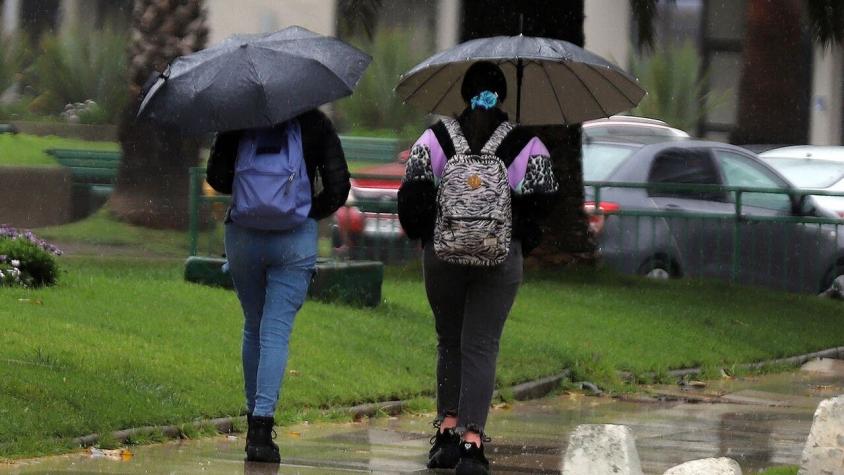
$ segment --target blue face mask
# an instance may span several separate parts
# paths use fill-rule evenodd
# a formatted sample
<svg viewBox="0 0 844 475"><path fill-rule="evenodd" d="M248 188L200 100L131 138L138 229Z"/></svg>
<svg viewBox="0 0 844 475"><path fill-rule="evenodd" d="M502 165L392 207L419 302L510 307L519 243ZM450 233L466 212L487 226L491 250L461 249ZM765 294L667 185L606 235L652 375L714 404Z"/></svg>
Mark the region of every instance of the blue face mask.
<svg viewBox="0 0 844 475"><path fill-rule="evenodd" d="M498 101L498 94L488 90L484 90L475 96L471 99L471 107L473 110L479 107L483 109L488 110L493 108L497 105Z"/></svg>

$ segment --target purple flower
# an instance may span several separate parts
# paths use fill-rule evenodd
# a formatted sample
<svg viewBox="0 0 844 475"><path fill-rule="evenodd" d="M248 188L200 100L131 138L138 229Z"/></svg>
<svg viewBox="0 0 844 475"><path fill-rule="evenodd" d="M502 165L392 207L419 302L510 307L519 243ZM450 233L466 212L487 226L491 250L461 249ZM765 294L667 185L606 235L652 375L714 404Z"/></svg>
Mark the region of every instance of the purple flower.
<svg viewBox="0 0 844 475"><path fill-rule="evenodd" d="M0 238L16 239L21 238L33 243L47 252L57 256L62 255L62 251L55 246L37 237L35 234L28 230L21 231L7 225L0 225ZM1 259L0 262L4 262Z"/></svg>

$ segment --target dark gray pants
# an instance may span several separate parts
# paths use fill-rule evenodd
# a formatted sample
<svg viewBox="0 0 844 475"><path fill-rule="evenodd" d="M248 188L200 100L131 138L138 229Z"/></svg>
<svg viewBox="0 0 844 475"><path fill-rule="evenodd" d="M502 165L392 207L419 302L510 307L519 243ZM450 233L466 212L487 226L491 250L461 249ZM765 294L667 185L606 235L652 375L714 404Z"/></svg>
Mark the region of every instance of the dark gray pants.
<svg viewBox="0 0 844 475"><path fill-rule="evenodd" d="M425 246L423 257L424 277L428 299L434 315L438 340L437 391L438 419L451 415L458 416L458 430L470 430L483 433L494 388L496 363L502 331L523 276L523 259L520 242L514 241L508 256L502 264L494 267L477 267L451 264L437 258L431 242Z"/></svg>

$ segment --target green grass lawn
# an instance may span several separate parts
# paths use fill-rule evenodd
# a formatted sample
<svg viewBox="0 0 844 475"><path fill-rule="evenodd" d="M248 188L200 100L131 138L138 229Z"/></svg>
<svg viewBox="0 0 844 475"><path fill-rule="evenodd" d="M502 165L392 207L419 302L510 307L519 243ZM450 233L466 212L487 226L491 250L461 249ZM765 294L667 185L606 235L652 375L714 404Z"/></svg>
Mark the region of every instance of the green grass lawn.
<svg viewBox="0 0 844 475"><path fill-rule="evenodd" d="M782 467L776 467L765 470L757 473L759 475L797 475L800 467L792 466L784 466Z"/></svg>
<svg viewBox="0 0 844 475"><path fill-rule="evenodd" d="M189 422L196 419L240 414L242 409L240 363L241 314L234 293L182 282L182 260L98 259L61 257L62 273L59 286L42 290L0 289L0 458L26 457L69 450L72 437L136 426ZM613 385L612 370L653 371L701 364L710 367L795 354L844 344L841 303L817 298L689 281L655 282L591 271L534 276L524 285L505 330L499 362L498 385L505 386L575 367L579 377ZM315 410L370 401L431 395L434 388L435 334L417 267L389 269L384 287L384 303L375 310L313 302L307 303L297 319L279 416L283 423L314 417Z"/></svg>
<svg viewBox="0 0 844 475"><path fill-rule="evenodd" d="M111 142L96 142L50 136L44 137L21 134L0 134L0 166L50 167L59 165L53 158L45 153L46 150L56 148L102 150L118 150L118 144Z"/></svg>
<svg viewBox="0 0 844 475"><path fill-rule="evenodd" d="M52 227L42 228L35 231L39 236L51 241L56 241L62 243L83 244L94 247L99 246L108 246L127 253L138 255L147 254L166 257L179 257L183 258L187 255L189 246L187 231L165 230L159 230L130 225L112 218L107 209L103 208L88 218L73 223ZM206 239L215 238L221 242L221 229L216 229L210 233L203 233L202 237Z"/></svg>

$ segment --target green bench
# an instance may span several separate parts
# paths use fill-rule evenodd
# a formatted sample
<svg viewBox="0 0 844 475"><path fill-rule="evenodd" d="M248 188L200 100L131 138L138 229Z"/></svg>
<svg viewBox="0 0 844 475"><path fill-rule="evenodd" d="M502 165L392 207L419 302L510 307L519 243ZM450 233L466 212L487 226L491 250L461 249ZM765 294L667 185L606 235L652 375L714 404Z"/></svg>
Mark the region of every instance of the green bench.
<svg viewBox="0 0 844 475"><path fill-rule="evenodd" d="M118 151L102 151L63 149L50 149L45 152L55 158L59 164L69 169L71 173L73 188L73 215L74 219L82 218L97 210L111 195L117 175L122 153Z"/></svg>
<svg viewBox="0 0 844 475"><path fill-rule="evenodd" d="M341 142L347 161L358 161L388 163L394 161L398 152L399 140L394 138L378 138L351 136L340 136Z"/></svg>
<svg viewBox="0 0 844 475"><path fill-rule="evenodd" d="M73 179L74 185L89 187L95 190L100 190L104 192L110 192L116 179L121 156L120 151L103 151L60 149L49 149L46 153L56 159L59 164L70 169Z"/></svg>

